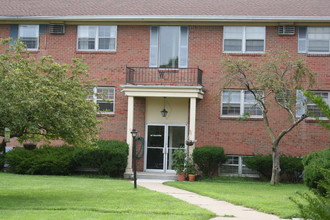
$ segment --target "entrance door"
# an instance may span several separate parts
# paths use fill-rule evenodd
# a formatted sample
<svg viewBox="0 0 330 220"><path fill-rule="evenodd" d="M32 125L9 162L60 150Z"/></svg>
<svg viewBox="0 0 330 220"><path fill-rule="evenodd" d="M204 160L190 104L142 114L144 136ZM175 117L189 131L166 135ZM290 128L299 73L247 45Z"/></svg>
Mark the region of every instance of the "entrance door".
<svg viewBox="0 0 330 220"><path fill-rule="evenodd" d="M173 159L173 155L174 151L179 150L185 150L186 129L186 125L151 125L147 125L146 160L146 164L145 166L147 171L174 172L172 166Z"/></svg>

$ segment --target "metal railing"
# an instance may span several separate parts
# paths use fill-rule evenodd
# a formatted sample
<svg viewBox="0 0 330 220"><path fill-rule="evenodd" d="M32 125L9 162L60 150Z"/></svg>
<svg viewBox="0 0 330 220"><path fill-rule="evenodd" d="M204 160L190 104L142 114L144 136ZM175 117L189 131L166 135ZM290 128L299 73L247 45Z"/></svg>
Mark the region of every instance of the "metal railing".
<svg viewBox="0 0 330 220"><path fill-rule="evenodd" d="M165 85L188 86L197 86L202 85L202 75L203 71L198 68L161 68L139 67L126 67L126 83L137 85Z"/></svg>

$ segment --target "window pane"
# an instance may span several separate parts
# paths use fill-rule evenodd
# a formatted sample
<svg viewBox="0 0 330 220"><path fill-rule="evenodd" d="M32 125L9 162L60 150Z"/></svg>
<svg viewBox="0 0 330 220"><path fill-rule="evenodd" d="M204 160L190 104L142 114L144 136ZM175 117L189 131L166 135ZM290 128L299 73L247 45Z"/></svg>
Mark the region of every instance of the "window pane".
<svg viewBox="0 0 330 220"><path fill-rule="evenodd" d="M100 38L99 41L99 49L102 49L107 50L105 49L110 49L110 38Z"/></svg>
<svg viewBox="0 0 330 220"><path fill-rule="evenodd" d="M241 26L225 26L224 29L224 39L243 39L243 27Z"/></svg>
<svg viewBox="0 0 330 220"><path fill-rule="evenodd" d="M247 103L256 103L256 101L253 94L252 93L248 91L244 91L244 102Z"/></svg>
<svg viewBox="0 0 330 220"><path fill-rule="evenodd" d="M309 27L308 30L308 39L311 40L330 40L330 28L328 27Z"/></svg>
<svg viewBox="0 0 330 220"><path fill-rule="evenodd" d="M226 90L224 91L223 92L222 103L239 103L240 101L240 91L230 90Z"/></svg>
<svg viewBox="0 0 330 220"><path fill-rule="evenodd" d="M111 26L99 26L99 37L108 37L109 39L111 32Z"/></svg>
<svg viewBox="0 0 330 220"><path fill-rule="evenodd" d="M95 38L96 36L96 34L97 26L78 26L78 38Z"/></svg>
<svg viewBox="0 0 330 220"><path fill-rule="evenodd" d="M231 40L225 39L224 42L224 51L242 51L242 40Z"/></svg>
<svg viewBox="0 0 330 220"><path fill-rule="evenodd" d="M246 43L246 51L264 51L264 41L262 40L247 40Z"/></svg>
<svg viewBox="0 0 330 220"><path fill-rule="evenodd" d="M20 37L30 37L37 38L39 33L39 25L20 25L19 28Z"/></svg>
<svg viewBox="0 0 330 220"><path fill-rule="evenodd" d="M246 33L245 37L246 39L259 40L257 39L261 40L264 40L265 36L265 27L246 27Z"/></svg>
<svg viewBox="0 0 330 220"><path fill-rule="evenodd" d="M309 42L309 46L308 51L311 52L329 52L329 40L323 41L325 40L310 40Z"/></svg>
<svg viewBox="0 0 330 220"><path fill-rule="evenodd" d="M244 104L244 111L245 115L247 113L250 115L262 115L262 111L261 110L258 106L257 104Z"/></svg>
<svg viewBox="0 0 330 220"><path fill-rule="evenodd" d="M224 103L223 102L222 109L222 114L225 115L240 115L240 104Z"/></svg>
<svg viewBox="0 0 330 220"><path fill-rule="evenodd" d="M38 38L26 37L20 38L20 40L26 45L28 49L37 49L37 44Z"/></svg>
<svg viewBox="0 0 330 220"><path fill-rule="evenodd" d="M78 41L78 49L95 49L95 38L80 38Z"/></svg>
<svg viewBox="0 0 330 220"><path fill-rule="evenodd" d="M99 106L99 110L102 112L113 112L113 101L106 102L102 101L97 101L97 103Z"/></svg>
<svg viewBox="0 0 330 220"><path fill-rule="evenodd" d="M161 26L159 32L160 36L160 40L159 44L160 48L160 67L164 67L177 68L178 66L178 59L179 39L179 34L180 28L176 26L172 27L165 26Z"/></svg>

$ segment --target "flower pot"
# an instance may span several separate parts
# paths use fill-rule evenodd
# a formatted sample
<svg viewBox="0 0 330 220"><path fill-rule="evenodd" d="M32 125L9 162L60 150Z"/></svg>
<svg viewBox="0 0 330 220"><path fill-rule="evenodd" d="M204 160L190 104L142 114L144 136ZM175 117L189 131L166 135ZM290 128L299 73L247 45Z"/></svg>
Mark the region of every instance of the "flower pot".
<svg viewBox="0 0 330 220"><path fill-rule="evenodd" d="M196 175L197 174L188 174L189 181L193 182L194 180L195 182Z"/></svg>
<svg viewBox="0 0 330 220"><path fill-rule="evenodd" d="M177 177L178 181L185 181L185 173L184 172L182 173L177 174Z"/></svg>

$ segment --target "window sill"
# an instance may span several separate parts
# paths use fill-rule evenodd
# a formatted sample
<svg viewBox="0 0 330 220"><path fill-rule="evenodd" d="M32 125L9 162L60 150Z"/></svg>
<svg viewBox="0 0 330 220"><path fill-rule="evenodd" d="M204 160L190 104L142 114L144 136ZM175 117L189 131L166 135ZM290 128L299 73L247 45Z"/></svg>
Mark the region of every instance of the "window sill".
<svg viewBox="0 0 330 220"><path fill-rule="evenodd" d="M79 54L114 54L117 52L115 51L77 51L74 53Z"/></svg>
<svg viewBox="0 0 330 220"><path fill-rule="evenodd" d="M314 118L308 118L304 120L306 121L304 122L309 123L318 123L318 120ZM326 119L319 119L319 121L326 122L330 122L330 120Z"/></svg>
<svg viewBox="0 0 330 220"><path fill-rule="evenodd" d="M98 117L113 117L116 115L113 113L99 113L95 116Z"/></svg>
<svg viewBox="0 0 330 220"><path fill-rule="evenodd" d="M261 56L265 54L264 52L260 53L251 53L253 52L249 53L238 53L228 52L224 52L222 53L227 55L234 56Z"/></svg>
<svg viewBox="0 0 330 220"><path fill-rule="evenodd" d="M314 53L310 54L312 53L307 53L307 57L330 57L330 54L319 54L315 53L314 55Z"/></svg>
<svg viewBox="0 0 330 220"><path fill-rule="evenodd" d="M218 119L223 120L230 120L234 121L232 120L239 121L263 121L263 118L262 117L258 118L260 117L256 118L248 118L240 120L240 118L238 117L228 117L220 116L220 118Z"/></svg>

